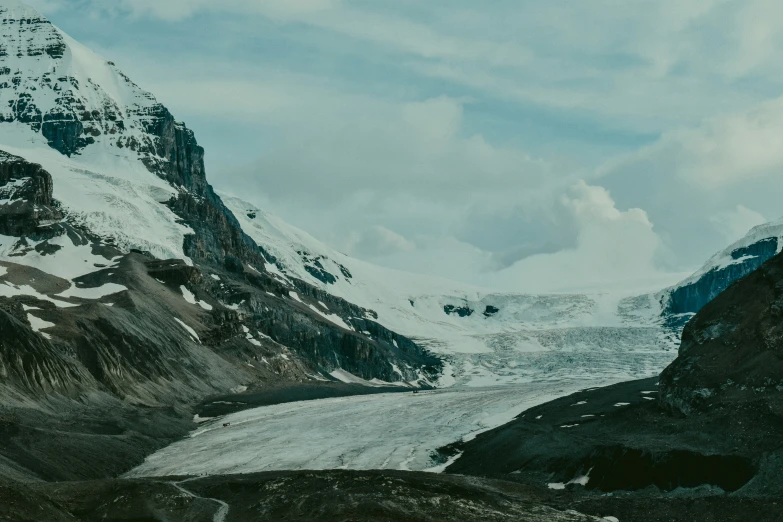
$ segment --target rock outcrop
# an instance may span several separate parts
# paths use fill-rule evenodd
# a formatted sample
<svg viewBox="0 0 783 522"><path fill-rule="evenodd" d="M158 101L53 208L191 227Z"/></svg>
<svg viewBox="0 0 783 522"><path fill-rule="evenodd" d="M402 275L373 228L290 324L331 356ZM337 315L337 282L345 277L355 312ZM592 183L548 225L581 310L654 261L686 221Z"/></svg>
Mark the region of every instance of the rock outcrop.
<svg viewBox="0 0 783 522"><path fill-rule="evenodd" d="M778 255L739 282L731 286L716 299L706 305L684 329L678 358L661 374L661 406L685 414L710 408L720 404L763 400L773 396L783 399L783 255Z"/></svg>
<svg viewBox="0 0 783 522"><path fill-rule="evenodd" d="M52 231L43 230L62 218L62 213L58 208L52 196L53 181L51 175L39 165L30 163L21 158L0 151L0 235L26 237L35 239L50 236Z"/></svg>

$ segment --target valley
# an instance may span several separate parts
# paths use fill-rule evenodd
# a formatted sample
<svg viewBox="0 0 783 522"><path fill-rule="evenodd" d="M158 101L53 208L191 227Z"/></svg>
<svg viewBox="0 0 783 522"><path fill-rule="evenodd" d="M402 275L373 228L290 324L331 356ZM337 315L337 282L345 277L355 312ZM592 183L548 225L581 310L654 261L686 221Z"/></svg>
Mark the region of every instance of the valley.
<svg viewBox="0 0 783 522"><path fill-rule="evenodd" d="M297 402L246 410L201 423L188 437L149 456L144 463L126 474L130 478L161 476L192 476L242 474L264 471L341 469L358 470L379 470L442 471L446 466L445 458L437 453L438 448L459 440L470 440L478 434L506 423L528 408L583 388L608 384L601 381L562 381L554 380L489 388L463 388L362 396Z"/></svg>
<svg viewBox="0 0 783 522"><path fill-rule="evenodd" d="M780 492L780 335L783 220L763 224L712 257L694 274L667 274L629 288L546 294L505 291L381 267L342 253L253 203L211 187L196 134L113 63L89 50L20 0L0 0L0 439L0 521L94 521L227 522L253 520L530 521L585 521L773 520Z"/></svg>

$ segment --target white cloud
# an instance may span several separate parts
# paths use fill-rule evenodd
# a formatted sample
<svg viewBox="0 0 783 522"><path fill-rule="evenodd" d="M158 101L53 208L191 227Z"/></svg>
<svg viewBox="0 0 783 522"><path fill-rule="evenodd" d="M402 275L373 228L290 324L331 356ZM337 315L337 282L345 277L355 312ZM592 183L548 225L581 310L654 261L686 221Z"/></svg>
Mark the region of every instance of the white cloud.
<svg viewBox="0 0 783 522"><path fill-rule="evenodd" d="M56 13L68 7L68 4L66 0L22 0L26 3L41 13Z"/></svg>
<svg viewBox="0 0 783 522"><path fill-rule="evenodd" d="M359 257L368 258L393 255L402 252L409 252L415 250L416 246L415 244L399 234L382 226L373 226L358 232L353 233L350 238L348 252Z"/></svg>
<svg viewBox="0 0 783 522"><path fill-rule="evenodd" d="M708 119L698 127L679 129L665 133L656 143L630 155L625 161L610 166L610 169L632 170L640 166L651 167L661 172L670 172L685 181L706 189L720 188L755 177L778 176L783 165L783 110L783 97L760 104L747 111Z"/></svg>
<svg viewBox="0 0 783 522"><path fill-rule="evenodd" d="M362 103L361 99L334 99L332 107L318 107L319 118L310 118L309 107L297 115L288 114L285 143L260 157L255 164L239 172L225 173L225 183L261 191L273 198L294 198L312 205L332 207L344 203L358 193L365 193L361 200L377 208L379 200L395 200L391 205L400 209L414 202L430 206L426 211L435 210L438 203L457 204L497 203L501 200L516 201L533 198L534 192L552 184L550 167L544 162L530 157L522 151L493 145L477 134L463 135L463 106L460 100L440 97L424 101L400 104ZM460 213L465 208L452 208L451 212Z"/></svg>
<svg viewBox="0 0 783 522"><path fill-rule="evenodd" d="M341 0L222 0L218 2L211 0L91 0L96 9L112 14L127 13L137 17L153 17L172 21L185 19L201 11L227 12L241 14L258 14L283 20L299 17L332 9L339 4ZM51 4L56 0L48 0Z"/></svg>
<svg viewBox="0 0 783 522"><path fill-rule="evenodd" d="M426 274L458 280L472 282L480 282L483 275L492 271L495 267L492 255L468 243L463 242L451 236L428 236L420 235L409 240L405 239L405 247L384 253L378 252L374 255L363 255L363 259L385 266L417 273Z"/></svg>
<svg viewBox="0 0 783 522"><path fill-rule="evenodd" d="M487 278L493 286L503 286L529 292L575 291L605 289L619 285L625 286L651 280L655 281L664 276L657 265L663 244L644 210L634 208L623 211L619 210L607 190L599 186L592 186L580 180L562 199L562 205L571 212L579 226L579 233L576 247L552 253L530 256Z"/></svg>
<svg viewBox="0 0 783 522"><path fill-rule="evenodd" d="M769 220L759 213L748 208L742 205L738 205L733 209L720 213L710 218L720 232L726 239L727 244L732 243L745 236L753 227L766 223Z"/></svg>
<svg viewBox="0 0 783 522"><path fill-rule="evenodd" d="M447 271L470 278L501 266L550 263L553 275L601 258L586 245L589 241L611 249L618 240L635 246L594 264L597 276L578 275L585 283L614 275L628 278L658 269L648 261L674 251L673 266L696 266L760 216L779 216L779 194L783 192L783 99L777 99L783 74L776 59L783 50L783 36L774 30L783 23L783 6L771 0L693 0L500 2L480 6L471 0L375 2L328 0L32 0L42 8L73 19L62 26L85 27L86 5L103 18L84 32L103 43L107 54L194 128L206 149L210 179L217 185L263 198L274 212L339 247L393 266ZM578 177L593 184L568 189ZM519 281L534 284L520 268ZM252 167L235 171L228 167L249 163Z"/></svg>

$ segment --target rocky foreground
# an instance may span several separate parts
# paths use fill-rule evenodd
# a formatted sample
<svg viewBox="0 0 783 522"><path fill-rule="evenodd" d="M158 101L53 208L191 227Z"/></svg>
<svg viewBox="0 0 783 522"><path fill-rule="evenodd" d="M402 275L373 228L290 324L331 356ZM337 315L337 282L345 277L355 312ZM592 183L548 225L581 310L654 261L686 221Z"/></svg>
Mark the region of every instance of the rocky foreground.
<svg viewBox="0 0 783 522"><path fill-rule="evenodd" d="M462 456L448 468L448 472L497 477L544 486L573 500L571 505L590 511L586 506L611 506L620 520L779 520L778 502L783 498L783 483L779 480L783 469L783 349L783 255L777 255L752 274L733 285L701 311L685 328L678 358L657 378L621 384L603 389L587 390L529 410L511 423L479 436L473 441L441 449L447 455L462 451ZM703 506L697 518L691 509Z"/></svg>
<svg viewBox="0 0 783 522"><path fill-rule="evenodd" d="M0 516L0 520L20 522L45 520L53 522L106 520L187 522L238 521L477 521L581 522L598 521L602 518L546 506L529 497L523 487L502 481L419 473L385 472L320 471L316 472L277 472L190 480L181 477L154 481L134 480L57 484L53 485L0 487L0 502L10 511Z"/></svg>
<svg viewBox="0 0 783 522"><path fill-rule="evenodd" d="M778 521L783 490L780 479L783 461L783 389L780 384L780 325L778 317L783 288L783 256L778 255L706 306L686 328L680 356L660 377L587 390L529 409L510 423L467 442L441 448L443 459L460 455L444 475L391 471L308 471L201 477L164 477L152 479L110 479L76 482L34 482L9 484L0 489L3 520L143 520L170 521L325 520L362 521L535 520L706 521ZM87 450L72 462L110 462L105 452L92 455ZM70 456L63 454L60 466L67 467Z"/></svg>

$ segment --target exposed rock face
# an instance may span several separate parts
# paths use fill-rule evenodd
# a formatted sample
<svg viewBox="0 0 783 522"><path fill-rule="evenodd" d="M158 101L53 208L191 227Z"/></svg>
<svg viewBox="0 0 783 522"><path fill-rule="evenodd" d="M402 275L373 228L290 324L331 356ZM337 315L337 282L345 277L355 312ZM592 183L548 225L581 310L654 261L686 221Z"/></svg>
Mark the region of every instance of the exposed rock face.
<svg viewBox="0 0 783 522"><path fill-rule="evenodd" d="M168 206L189 225L195 234L186 237L184 251L190 257L204 263L222 265L240 270L244 262L263 270L266 262L273 262L274 258L267 253L243 232L233 216L214 193L209 185L205 186L205 194L202 196L182 191L177 198L169 201Z"/></svg>
<svg viewBox="0 0 783 522"><path fill-rule="evenodd" d="M711 407L716 404L760 400L773 395L783 397L783 255L778 255L757 270L729 288L705 307L685 328L678 358L661 374L661 405L685 414Z"/></svg>
<svg viewBox="0 0 783 522"><path fill-rule="evenodd" d="M40 227L60 219L62 215L52 198L53 181L51 175L39 166L0 151L0 234L10 236L42 237L49 234Z"/></svg>
<svg viewBox="0 0 783 522"><path fill-rule="evenodd" d="M194 135L149 93L138 87L111 62L105 61L66 36L33 9L16 0L6 0L0 7L0 41L4 42L0 56L0 122L24 124L43 135L51 147L68 156L79 153L86 147L96 143L136 152L145 164L169 182L201 194L206 186L203 162L203 149L197 145Z"/></svg>
<svg viewBox="0 0 783 522"><path fill-rule="evenodd" d="M21 303L0 297L0 372L2 383L0 389L8 393L29 393L34 395L52 393L70 395L87 388L91 380L89 374L74 361L64 354L47 339L34 332L31 328ZM4 397L9 400L9 396Z"/></svg>
<svg viewBox="0 0 783 522"><path fill-rule="evenodd" d="M461 317L467 317L471 316L475 311L466 305L461 306L457 306L449 304L444 306L444 312L448 315L455 314Z"/></svg>
<svg viewBox="0 0 783 522"><path fill-rule="evenodd" d="M670 314L688 314L697 313L708 303L714 299L733 283L756 270L780 250L779 239L774 237L761 240L751 245L733 250L730 254L733 261L725 266L715 267L706 272L697 280L675 289L670 295L666 312Z"/></svg>
<svg viewBox="0 0 783 522"><path fill-rule="evenodd" d="M191 428L187 408L207 397L280 384L291 385L330 379L329 373L338 368L364 378L425 384L439 372L442 363L408 339L376 324L377 315L278 270L275 258L243 232L239 222L207 182L203 151L192 131L109 62L91 53L20 1L1 0L0 9L0 142L12 154L0 151L0 391L0 477L7 475L59 480L118 474L164 442ZM107 416L107 425L86 425L85 436L100 435L100 448L113 456L97 463L83 455L89 449L80 431L62 438L57 448L41 435L41 426L69 426L93 410ZM303 254L303 260L328 284L331 274ZM168 429L147 429L151 418L172 426ZM72 461L52 457L61 451L76 456ZM33 408L36 421L24 426ZM340 266L343 278L352 277L347 268ZM123 440L124 432L143 434ZM145 407L157 412L147 419Z"/></svg>

